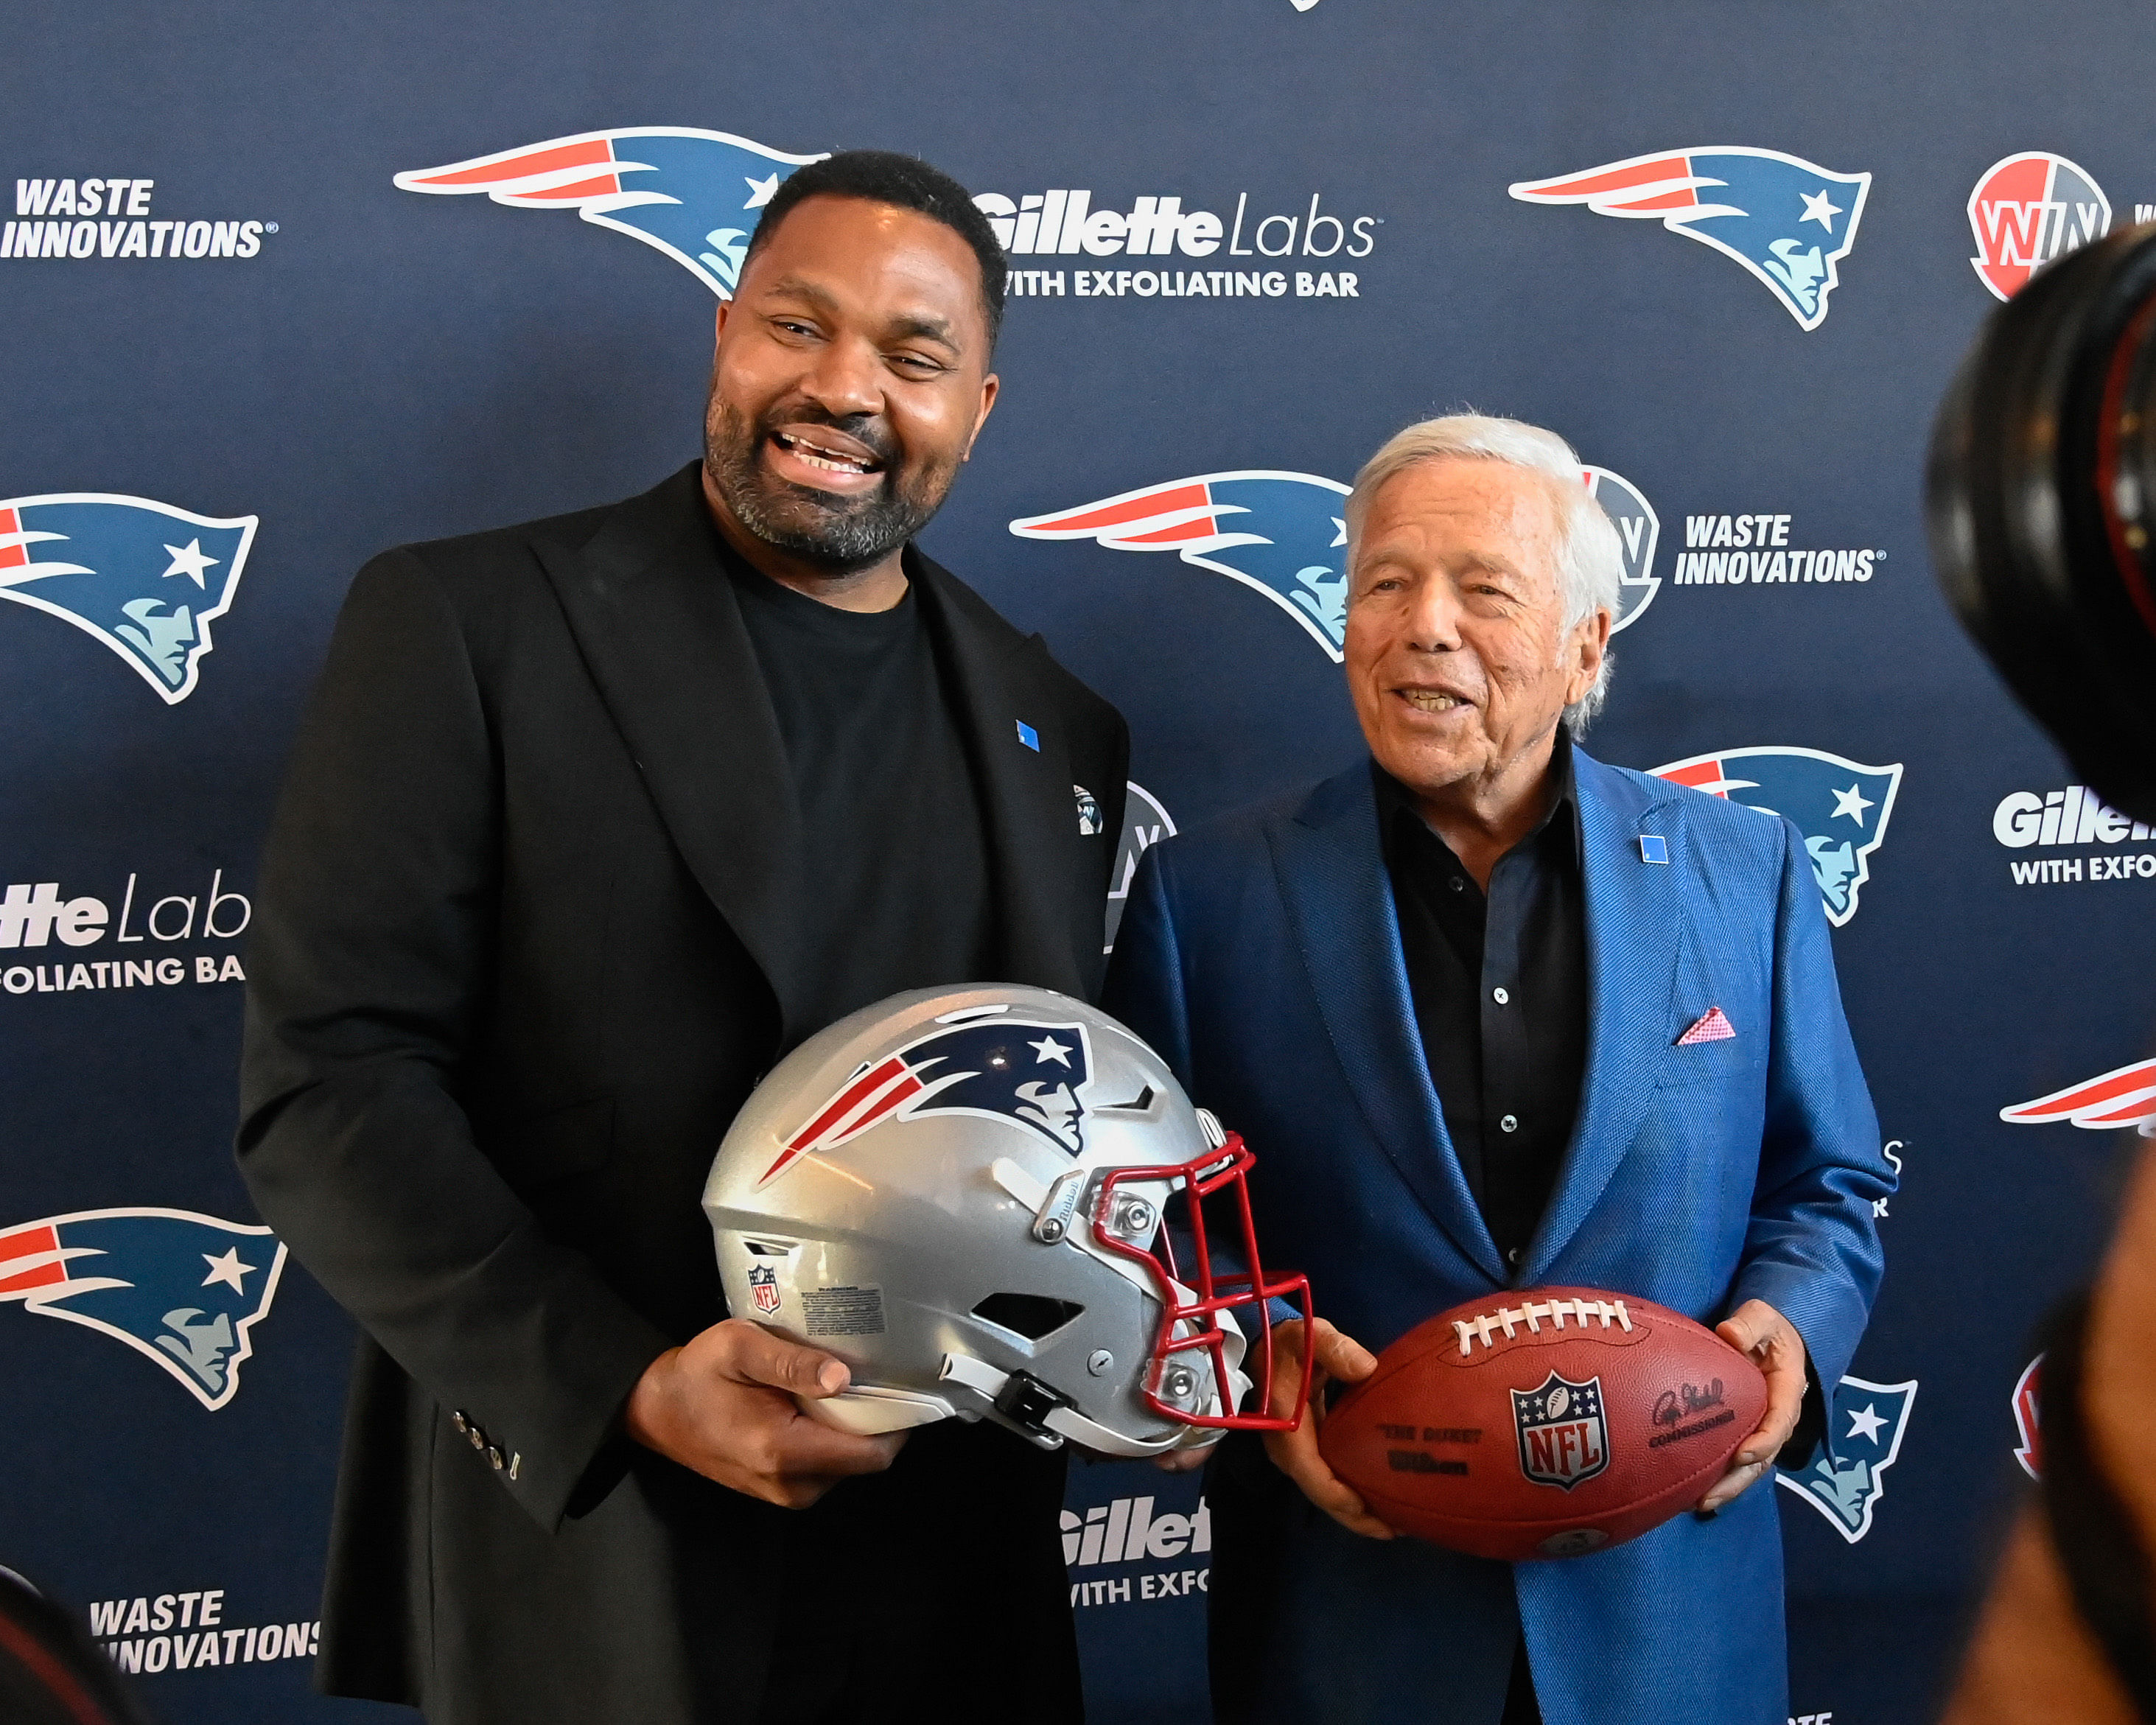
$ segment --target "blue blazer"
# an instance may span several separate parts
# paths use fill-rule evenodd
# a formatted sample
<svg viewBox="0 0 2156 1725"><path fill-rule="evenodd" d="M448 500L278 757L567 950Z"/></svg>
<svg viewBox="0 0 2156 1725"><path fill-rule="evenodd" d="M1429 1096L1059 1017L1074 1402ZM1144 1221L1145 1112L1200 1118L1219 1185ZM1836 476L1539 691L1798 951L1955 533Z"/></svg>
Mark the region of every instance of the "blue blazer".
<svg viewBox="0 0 2156 1725"><path fill-rule="evenodd" d="M1508 1273L1466 1182L1421 1053L1366 762L1306 793L1227 817L1147 852L1120 927L1106 1005L1160 1050L1197 1100L1244 1134L1258 1158L1250 1183L1266 1260L1309 1273L1318 1312L1375 1351L1440 1310L1507 1288L1563 1283L1620 1290L1713 1324L1748 1298L1766 1300L1801 1332L1820 1383L1832 1386L1851 1362L1882 1271L1873 1205L1894 1186L1838 994L1827 927L1800 833L1788 821L1575 753L1584 867L1589 1040L1579 1116L1553 1197L1515 1274ZM1238 1512L1215 1490L1214 1656L1232 1637L1250 1718L1496 1725L1517 1634L1523 1630L1546 1725L1783 1725L1788 1703L1779 1529L1771 1481L1763 1480L1710 1522L1684 1515L1629 1544L1584 1558L1512 1566L1350 1534L1291 1493L1259 1493ZM1686 1029L1719 1005L1735 1038L1677 1047ZM1668 862L1645 861L1641 835L1661 837ZM1229 1599L1263 1623L1223 1621Z"/></svg>

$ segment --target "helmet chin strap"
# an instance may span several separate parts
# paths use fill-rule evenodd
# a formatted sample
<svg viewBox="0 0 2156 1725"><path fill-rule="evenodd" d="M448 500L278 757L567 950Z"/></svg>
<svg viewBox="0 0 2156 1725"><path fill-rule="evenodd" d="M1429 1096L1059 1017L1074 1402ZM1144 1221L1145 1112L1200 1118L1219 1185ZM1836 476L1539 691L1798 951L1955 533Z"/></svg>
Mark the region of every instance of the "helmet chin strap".
<svg viewBox="0 0 2156 1725"><path fill-rule="evenodd" d="M1101 1453L1135 1458L1155 1455L1198 1440L1209 1442L1214 1435L1205 1428L1190 1427L1154 1442L1132 1439L1089 1419L1060 1398L1030 1420L1016 1420L1031 1440L1045 1448L1057 1448L1064 1438ZM1021 1394L1029 1385L979 1359L967 1355L946 1353L939 1376L978 1393L1001 1412L1016 1389Z"/></svg>

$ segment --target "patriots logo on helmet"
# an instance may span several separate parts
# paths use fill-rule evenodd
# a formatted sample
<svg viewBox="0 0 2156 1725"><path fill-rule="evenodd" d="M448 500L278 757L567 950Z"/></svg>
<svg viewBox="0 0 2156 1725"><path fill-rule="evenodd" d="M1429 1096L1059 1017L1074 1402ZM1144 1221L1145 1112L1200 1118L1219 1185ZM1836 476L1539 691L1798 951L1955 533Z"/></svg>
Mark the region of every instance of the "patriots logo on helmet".
<svg viewBox="0 0 2156 1725"><path fill-rule="evenodd" d="M1822 750L1771 746L1719 751L1652 768L1652 775L1793 820L1801 831L1830 923L1844 927L1857 911L1859 889L1868 878L1868 859L1883 840L1903 770L1901 763L1871 768Z"/></svg>
<svg viewBox="0 0 2156 1725"><path fill-rule="evenodd" d="M2107 235L2112 213L2106 194L2088 173L2067 159L2046 151L2029 151L2004 158L1988 169L1971 190L1967 213L1978 249L1970 263L1988 290L2002 301L2023 287L2035 270L2066 252Z"/></svg>
<svg viewBox="0 0 2156 1725"><path fill-rule="evenodd" d="M1507 188L1515 200L1541 204L1584 204L1597 214L1636 219L1659 219L1667 230L1699 241L1736 261L1768 289L1804 331L1815 331L1827 316L1829 295L1838 283L1837 264L1853 247L1871 177L1869 173L1839 174L1785 152L1742 146L1726 146L1642 155L1548 179L1516 182Z"/></svg>
<svg viewBox="0 0 2156 1725"><path fill-rule="evenodd" d="M787 1139L779 1156L757 1183L759 1190L804 1156L835 1149L887 1120L905 1120L931 1113L958 1113L1014 1122L1075 1157L1083 1151L1083 1093L1091 1076L1090 1041L1084 1024L1010 1018L993 1009L947 1015L943 1025L878 1061L856 1069L834 1094Z"/></svg>
<svg viewBox="0 0 2156 1725"><path fill-rule="evenodd" d="M1917 1380L1887 1386L1845 1376L1834 1389L1825 1436L1802 1469L1777 1471L1777 1481L1816 1509L1850 1544L1861 1540L1871 1530L1876 1504L1884 1494L1884 1475L1897 1458L1918 1387Z"/></svg>
<svg viewBox="0 0 2156 1725"><path fill-rule="evenodd" d="M1329 479L1291 471L1243 470L1195 476L1129 491L1078 507L1012 521L1009 529L1016 536L1049 540L1092 539L1111 548L1127 551L1176 551L1186 563L1224 575L1280 605L1336 661L1342 658L1346 604L1344 501L1350 487Z"/></svg>
<svg viewBox="0 0 2156 1725"><path fill-rule="evenodd" d="M2010 1123L2037 1125L2065 1122L2085 1129L2105 1132L2133 1126L2143 1137L2156 1137L2156 1060L2147 1060L2123 1066L2034 1100L2000 1109L1999 1118Z"/></svg>
<svg viewBox="0 0 2156 1725"><path fill-rule="evenodd" d="M214 518L141 497L102 493L64 493L0 500L0 598L40 610L90 634L124 660L170 706L186 699L197 686L199 660L212 647L210 624L229 610L254 536L258 517Z"/></svg>
<svg viewBox="0 0 2156 1725"><path fill-rule="evenodd" d="M561 137L443 166L398 173L393 182L403 190L441 195L483 193L497 203L524 208L577 209L584 221L624 234L658 249L693 273L721 300L730 299L760 211L793 171L824 156L788 154L731 134L694 128L628 127Z"/></svg>
<svg viewBox="0 0 2156 1725"><path fill-rule="evenodd" d="M1343 660L1347 600L1345 499L1351 487L1325 477L1288 471L1245 470L1194 476L1129 491L1071 509L1015 520L1008 524L1014 535L1045 540L1091 539L1112 549L1137 552L1175 551L1184 562L1222 574L1259 593L1287 613L1335 662ZM1585 467L1581 478L1618 529L1625 550L1619 608L1611 627L1620 630L1642 614L1661 584L1650 573L1660 523L1650 503L1630 482L1605 468Z"/></svg>
<svg viewBox="0 0 2156 1725"><path fill-rule="evenodd" d="M105 1334L157 1364L209 1409L221 1409L236 1394L239 1365L253 1353L249 1330L270 1310L288 1250L267 1227L244 1225L188 1211L153 1208L95 1209L51 1217L0 1230L0 1301L20 1301L27 1311L75 1323Z"/></svg>

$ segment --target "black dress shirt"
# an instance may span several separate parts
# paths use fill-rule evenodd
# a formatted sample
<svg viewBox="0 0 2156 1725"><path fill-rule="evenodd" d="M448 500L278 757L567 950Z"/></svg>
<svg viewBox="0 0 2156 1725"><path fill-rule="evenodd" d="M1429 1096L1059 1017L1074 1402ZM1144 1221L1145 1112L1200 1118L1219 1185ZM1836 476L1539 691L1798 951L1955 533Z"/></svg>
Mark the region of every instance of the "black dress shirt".
<svg viewBox="0 0 2156 1725"><path fill-rule="evenodd" d="M1561 728L1551 766L1555 793L1544 819L1495 865L1486 895L1447 845L1424 821L1411 793L1373 764L1383 844L1424 1054L1462 1171L1506 1263L1518 1265L1558 1181L1578 1113L1587 1049L1587 995L1582 846L1570 740Z"/></svg>

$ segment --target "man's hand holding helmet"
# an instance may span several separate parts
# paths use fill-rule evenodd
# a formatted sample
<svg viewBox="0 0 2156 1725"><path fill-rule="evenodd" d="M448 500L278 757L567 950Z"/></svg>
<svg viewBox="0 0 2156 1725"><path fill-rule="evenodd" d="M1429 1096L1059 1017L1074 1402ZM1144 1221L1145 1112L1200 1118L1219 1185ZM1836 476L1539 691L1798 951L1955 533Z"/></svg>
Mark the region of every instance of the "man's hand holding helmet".
<svg viewBox="0 0 2156 1725"><path fill-rule="evenodd" d="M803 1404L843 1394L852 1384L849 1367L829 1353L771 1333L752 1323L730 1317L655 1359L633 1390L624 1412L625 1430L637 1442L732 1490L789 1508L808 1508L843 1479L887 1469L906 1440L905 1430L865 1436L833 1429L803 1411Z"/></svg>

